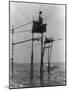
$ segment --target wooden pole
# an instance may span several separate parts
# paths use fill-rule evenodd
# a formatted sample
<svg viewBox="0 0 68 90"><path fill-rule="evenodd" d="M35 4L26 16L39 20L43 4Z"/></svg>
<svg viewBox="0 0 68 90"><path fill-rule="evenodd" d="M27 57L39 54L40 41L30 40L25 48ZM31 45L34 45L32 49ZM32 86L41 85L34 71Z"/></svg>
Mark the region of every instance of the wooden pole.
<svg viewBox="0 0 68 90"><path fill-rule="evenodd" d="M31 58L31 62L30 73L30 79L32 82L33 76L33 32L32 35L32 47Z"/></svg>
<svg viewBox="0 0 68 90"><path fill-rule="evenodd" d="M51 56L52 50L53 42L51 42L51 46L50 53L50 63L51 61Z"/></svg>
<svg viewBox="0 0 68 90"><path fill-rule="evenodd" d="M41 58L40 71L40 84L43 85L43 32L41 35Z"/></svg>
<svg viewBox="0 0 68 90"><path fill-rule="evenodd" d="M12 26L12 77L14 73L14 56L13 58L14 54L13 55L14 51L14 49L13 51L14 47L13 44L14 32L14 28Z"/></svg>
<svg viewBox="0 0 68 90"><path fill-rule="evenodd" d="M48 84L50 80L50 57L49 52L50 44L49 42L48 53Z"/></svg>
<svg viewBox="0 0 68 90"><path fill-rule="evenodd" d="M48 54L48 84L50 81L50 65L51 59L52 47L53 43L54 42L51 42L51 46L49 42ZM49 53L49 49L50 47L50 51Z"/></svg>

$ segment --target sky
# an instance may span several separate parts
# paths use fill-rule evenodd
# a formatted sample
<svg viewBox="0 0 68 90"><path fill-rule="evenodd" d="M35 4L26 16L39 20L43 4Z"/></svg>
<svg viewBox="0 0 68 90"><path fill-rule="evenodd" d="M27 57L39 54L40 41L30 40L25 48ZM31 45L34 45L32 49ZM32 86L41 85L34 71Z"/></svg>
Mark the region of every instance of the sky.
<svg viewBox="0 0 68 90"><path fill-rule="evenodd" d="M46 23L47 25L47 32L43 34L46 35L48 37L54 37L52 38L57 39L62 38L62 40L54 42L53 44L52 51L51 62L65 62L65 6L63 5L45 4L29 3L22 3L14 2L10 2L10 29L11 31L13 25L14 27L14 28L32 21L34 16L34 20L38 20L39 12L40 11L44 12L42 13L43 23ZM14 62L23 63L30 63L31 55L31 42L32 41L20 44L14 46ZM16 32L21 31L32 30L32 23L28 25L20 28L16 29L14 34L14 40L13 38L14 42L16 42L23 41L31 38L32 35L31 32L17 33ZM40 62L41 52L40 53L41 49L41 45L36 45L38 46L34 46L34 62ZM11 47L12 39L12 34L10 31L10 59L12 56L12 45ZM47 62L48 58L47 60L48 54L47 49L45 49L44 60L44 62ZM40 34L34 34L34 37L36 37L40 36ZM36 44L40 43L40 41L34 41L34 44Z"/></svg>

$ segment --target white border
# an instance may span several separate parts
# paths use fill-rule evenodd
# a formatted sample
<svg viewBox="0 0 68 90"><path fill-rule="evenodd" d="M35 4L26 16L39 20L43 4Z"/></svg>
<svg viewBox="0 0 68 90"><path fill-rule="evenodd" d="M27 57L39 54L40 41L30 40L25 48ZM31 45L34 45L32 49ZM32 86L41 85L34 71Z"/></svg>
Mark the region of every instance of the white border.
<svg viewBox="0 0 68 90"><path fill-rule="evenodd" d="M8 80L9 74L9 4L8 0L0 0L0 90L8 90L8 82L9 78ZM68 0L23 0L24 1L34 2L51 3L63 4L67 4L68 6ZM47 89L48 90L52 89L53 90L57 90L58 89L63 90L67 90L68 86L67 84L67 86L63 86L51 87L47 87L33 88L25 88L27 89L31 90L29 89L42 90L40 89L44 90ZM22 0L14 0L15 1L22 1ZM16 90L20 90L22 89L18 89ZM67 67L68 69L68 66Z"/></svg>

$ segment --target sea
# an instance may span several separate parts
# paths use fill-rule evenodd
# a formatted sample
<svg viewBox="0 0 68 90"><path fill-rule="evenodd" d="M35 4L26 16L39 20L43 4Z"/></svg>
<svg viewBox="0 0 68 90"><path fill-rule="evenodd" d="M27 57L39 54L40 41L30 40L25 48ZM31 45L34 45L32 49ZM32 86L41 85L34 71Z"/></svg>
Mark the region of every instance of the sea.
<svg viewBox="0 0 68 90"><path fill-rule="evenodd" d="M10 67L9 74L9 87L12 88L17 88L32 87L38 87L45 86L43 87L54 86L62 86L66 85L66 68L64 67L66 67L64 62L60 62L52 63L50 65L50 76L49 77L51 78L48 79L48 74L49 76L48 71L48 64L46 63L43 64L43 78L42 83L41 85L40 74L40 63L34 63L33 66L33 78L34 79L30 80L30 65L32 64L28 63L17 63L15 62L13 66L13 75L12 72L12 65L10 62L9 67Z"/></svg>

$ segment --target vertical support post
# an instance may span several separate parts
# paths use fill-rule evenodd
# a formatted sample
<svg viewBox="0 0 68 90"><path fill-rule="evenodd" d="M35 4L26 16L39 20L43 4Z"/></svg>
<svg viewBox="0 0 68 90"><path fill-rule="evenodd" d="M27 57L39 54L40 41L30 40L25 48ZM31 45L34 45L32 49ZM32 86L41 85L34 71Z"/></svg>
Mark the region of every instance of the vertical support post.
<svg viewBox="0 0 68 90"><path fill-rule="evenodd" d="M14 59L13 54L14 50L13 52L14 47L13 44L14 33L14 29L12 25L12 77L14 73L14 67L13 63L14 65Z"/></svg>
<svg viewBox="0 0 68 90"><path fill-rule="evenodd" d="M30 73L30 79L32 82L33 76L33 32L32 35L32 47L31 58L31 62Z"/></svg>
<svg viewBox="0 0 68 90"><path fill-rule="evenodd" d="M49 52L50 44L49 42L48 51L48 84L50 80L50 57L49 53L51 52Z"/></svg>
<svg viewBox="0 0 68 90"><path fill-rule="evenodd" d="M44 45L43 50L42 59L44 57L45 47L45 43Z"/></svg>
<svg viewBox="0 0 68 90"><path fill-rule="evenodd" d="M41 35L41 58L40 71L40 84L43 85L43 32Z"/></svg>
<svg viewBox="0 0 68 90"><path fill-rule="evenodd" d="M50 81L50 62L51 58L52 48L53 43L54 42L51 42L51 46L49 42L48 52L48 84ZM49 49L50 47L50 51L49 53ZM50 52L50 56L49 54Z"/></svg>
<svg viewBox="0 0 68 90"><path fill-rule="evenodd" d="M51 42L51 46L50 53L50 62L51 60L51 56L52 50L53 42Z"/></svg>

